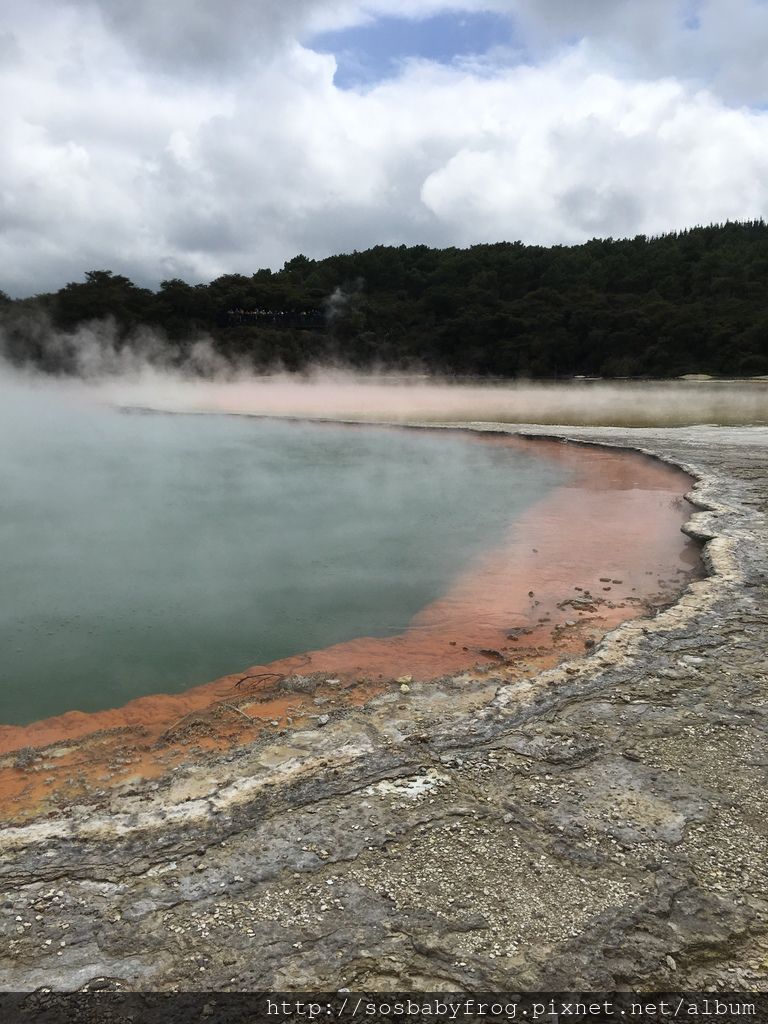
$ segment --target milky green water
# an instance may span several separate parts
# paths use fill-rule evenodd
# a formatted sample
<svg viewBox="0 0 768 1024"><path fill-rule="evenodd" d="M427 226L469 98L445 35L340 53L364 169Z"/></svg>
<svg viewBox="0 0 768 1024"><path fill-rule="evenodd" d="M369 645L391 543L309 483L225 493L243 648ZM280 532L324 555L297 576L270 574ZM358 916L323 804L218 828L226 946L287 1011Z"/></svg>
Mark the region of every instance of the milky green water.
<svg viewBox="0 0 768 1024"><path fill-rule="evenodd" d="M222 417L138 414L82 405L52 391L0 388L0 722L21 723L72 709L97 710L152 692L176 692L242 668L359 636L384 636L402 631L416 612L438 597L477 553L499 541L515 518L562 479L562 469L493 443L479 443L463 436Z"/></svg>

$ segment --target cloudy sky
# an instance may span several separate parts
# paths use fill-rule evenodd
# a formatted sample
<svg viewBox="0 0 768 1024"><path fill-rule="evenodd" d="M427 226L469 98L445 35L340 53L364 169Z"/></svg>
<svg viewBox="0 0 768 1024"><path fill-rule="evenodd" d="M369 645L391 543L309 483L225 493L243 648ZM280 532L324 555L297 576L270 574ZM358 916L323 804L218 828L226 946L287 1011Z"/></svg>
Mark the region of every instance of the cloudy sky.
<svg viewBox="0 0 768 1024"><path fill-rule="evenodd" d="M168 277L204 282L224 272L276 268L299 251L314 257L378 244L466 245L502 239L571 244L594 236L654 233L691 224L768 215L768 0L102 0L3 0L0 21L0 288L16 296L56 288L92 269L108 268L151 286Z"/></svg>

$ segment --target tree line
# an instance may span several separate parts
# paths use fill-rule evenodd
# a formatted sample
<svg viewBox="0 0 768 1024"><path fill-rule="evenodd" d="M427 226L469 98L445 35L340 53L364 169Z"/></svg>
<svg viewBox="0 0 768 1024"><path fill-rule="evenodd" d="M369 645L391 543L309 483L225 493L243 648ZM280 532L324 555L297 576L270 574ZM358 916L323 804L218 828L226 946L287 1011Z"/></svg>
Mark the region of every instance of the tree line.
<svg viewBox="0 0 768 1024"><path fill-rule="evenodd" d="M205 285L166 279L155 292L107 270L96 270L54 292L15 301L0 293L7 359L59 373L68 373L67 348L60 340L93 320L113 319L118 344L128 344L144 326L160 332L180 361L195 338L209 336L218 354L263 371L278 366L294 371L329 361L358 368L422 369L463 376L555 378L579 375L613 377L671 377L691 372L735 377L768 374L768 225L760 220L693 228L656 237L596 239L580 245L543 247L514 241L439 250L422 245L382 246L315 261L299 254L275 272L263 268L251 275L227 274ZM59 334L59 344L51 347L38 323L41 313Z"/></svg>

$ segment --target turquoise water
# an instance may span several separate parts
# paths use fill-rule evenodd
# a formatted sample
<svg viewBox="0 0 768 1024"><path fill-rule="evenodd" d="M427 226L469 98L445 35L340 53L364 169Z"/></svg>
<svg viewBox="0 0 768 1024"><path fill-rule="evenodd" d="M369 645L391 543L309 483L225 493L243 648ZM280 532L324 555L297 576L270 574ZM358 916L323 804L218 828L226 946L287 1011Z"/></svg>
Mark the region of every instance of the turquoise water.
<svg viewBox="0 0 768 1024"><path fill-rule="evenodd" d="M561 480L563 470L508 448L455 435L221 417L126 413L77 403L52 391L10 389L0 393L0 645L0 722L21 723L72 709L99 710L152 692L176 692L242 668L363 635L382 636L401 632L415 613L439 596L476 553L496 543L516 517Z"/></svg>

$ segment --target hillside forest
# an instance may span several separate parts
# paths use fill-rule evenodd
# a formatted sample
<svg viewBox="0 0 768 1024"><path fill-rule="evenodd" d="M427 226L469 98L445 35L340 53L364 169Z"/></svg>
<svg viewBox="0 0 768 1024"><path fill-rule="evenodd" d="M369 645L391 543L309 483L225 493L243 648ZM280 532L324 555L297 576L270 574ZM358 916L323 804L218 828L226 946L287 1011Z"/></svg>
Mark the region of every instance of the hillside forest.
<svg viewBox="0 0 768 1024"><path fill-rule="evenodd" d="M295 371L326 362L358 368L425 370L466 377L558 379L579 376L662 378L697 372L726 377L768 375L768 225L761 221L694 228L657 237L593 240L581 245L544 247L516 242L476 245L466 249L379 245L367 250L315 260L298 254L278 271L259 269L251 275L228 273L204 285L165 279L155 291L108 270L95 270L53 292L15 300L0 292L0 320L5 358L58 375L75 372L77 339L84 325L109 321L113 345L130 347L147 328L160 337L172 363L183 364L194 341L206 336L221 357L260 372L278 368Z"/></svg>

